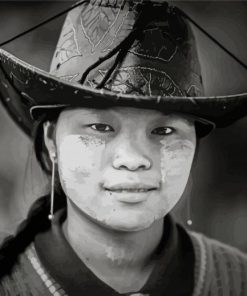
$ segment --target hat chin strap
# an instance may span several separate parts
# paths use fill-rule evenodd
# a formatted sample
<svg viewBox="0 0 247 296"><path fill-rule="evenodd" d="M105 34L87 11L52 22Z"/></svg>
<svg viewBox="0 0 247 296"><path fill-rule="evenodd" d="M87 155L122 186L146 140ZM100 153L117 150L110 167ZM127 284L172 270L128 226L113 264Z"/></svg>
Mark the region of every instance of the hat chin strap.
<svg viewBox="0 0 247 296"><path fill-rule="evenodd" d="M77 7L85 3L89 2L89 0L82 0L84 1L80 1L74 4L68 8L62 11L57 14L53 15L52 17L48 18L45 20L30 28L12 37L1 43L0 42L0 47L1 47L29 33L46 24L50 22L67 13Z"/></svg>
<svg viewBox="0 0 247 296"><path fill-rule="evenodd" d="M230 56L246 70L247 70L247 64L246 64L234 54L231 52L224 46L215 38L204 29L187 14L183 11L177 7L168 7L175 12L175 11L188 20L194 25L205 35L210 39L218 46ZM21 37L50 22L67 13L77 7L85 3L89 3L89 0L84 0L78 2L74 4L70 7L49 18L30 28L12 37L1 43L0 42L0 47L1 47ZM162 0L155 0L155 2L159 2L160 3L164 1Z"/></svg>
<svg viewBox="0 0 247 296"><path fill-rule="evenodd" d="M185 18L187 19L194 25L205 35L211 40L225 52L232 58L240 65L246 70L247 70L247 64L246 64L224 46L215 38L204 29L188 15L183 11L177 7L174 7L174 11L175 11Z"/></svg>

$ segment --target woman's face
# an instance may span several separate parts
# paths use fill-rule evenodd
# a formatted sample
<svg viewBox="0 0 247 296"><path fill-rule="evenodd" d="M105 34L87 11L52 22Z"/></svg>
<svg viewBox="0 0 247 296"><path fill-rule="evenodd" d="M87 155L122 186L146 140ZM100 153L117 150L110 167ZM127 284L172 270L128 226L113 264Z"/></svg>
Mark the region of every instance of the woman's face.
<svg viewBox="0 0 247 296"><path fill-rule="evenodd" d="M194 123L179 115L165 115L158 111L123 107L116 107L105 110L85 108L66 110L61 113L56 126L55 139L55 144L57 151L57 161L61 185L66 195L79 210L88 217L98 223L112 229L128 231L135 231L147 228L155 221L164 217L175 205L181 197L188 179L195 150L196 141Z"/></svg>

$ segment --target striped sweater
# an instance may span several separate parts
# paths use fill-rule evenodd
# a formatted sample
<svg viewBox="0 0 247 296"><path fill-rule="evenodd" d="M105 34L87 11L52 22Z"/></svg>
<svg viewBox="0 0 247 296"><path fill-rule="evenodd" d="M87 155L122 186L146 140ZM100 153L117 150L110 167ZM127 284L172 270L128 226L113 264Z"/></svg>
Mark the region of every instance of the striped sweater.
<svg viewBox="0 0 247 296"><path fill-rule="evenodd" d="M193 243L196 256L195 277L195 285L193 295L194 296L247 296L247 255L235 248L231 247L212 239L207 238L201 234L195 233L190 233Z"/></svg>
<svg viewBox="0 0 247 296"><path fill-rule="evenodd" d="M191 237L195 254L195 265L194 269L195 275L195 282L193 296L247 296L247 254L245 254L235 248L231 247L212 239L207 238L203 235L193 232L188 232L189 236ZM31 296L67 295L65 291L54 281L44 269L32 244L19 258L18 262L10 275L5 277L0 284L0 296L22 296L33 295ZM184 295L182 290L181 286L181 295Z"/></svg>

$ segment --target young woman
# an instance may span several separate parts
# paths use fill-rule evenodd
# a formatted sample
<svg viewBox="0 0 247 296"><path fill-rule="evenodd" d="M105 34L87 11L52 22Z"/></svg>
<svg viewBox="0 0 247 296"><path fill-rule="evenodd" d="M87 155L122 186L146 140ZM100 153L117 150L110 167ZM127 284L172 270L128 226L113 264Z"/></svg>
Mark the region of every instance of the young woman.
<svg viewBox="0 0 247 296"><path fill-rule="evenodd" d="M199 96L202 89L199 67L194 40L190 29L181 16L162 2L142 2L95 1L85 2L69 13L60 37L49 74L24 63L6 52L1 51L1 95L8 110L26 131L33 132L36 155L41 166L51 178L51 194L38 199L33 206L27 218L20 226L15 236L5 239L0 250L0 295L205 295L245 295L247 291L247 256L239 251L198 234L187 231L173 221L169 213L181 197L187 183L199 138L205 135L216 125L226 125L242 115L246 96L206 98Z"/></svg>

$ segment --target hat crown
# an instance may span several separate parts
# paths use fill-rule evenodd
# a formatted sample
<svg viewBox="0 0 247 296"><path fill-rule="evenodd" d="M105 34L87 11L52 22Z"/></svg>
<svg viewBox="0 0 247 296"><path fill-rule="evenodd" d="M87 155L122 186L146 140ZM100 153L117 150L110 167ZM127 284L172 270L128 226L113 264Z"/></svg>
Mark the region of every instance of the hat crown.
<svg viewBox="0 0 247 296"><path fill-rule="evenodd" d="M99 60L103 58L132 35L132 40L124 44L116 54L91 70L83 83L93 88L97 87L115 62L116 67L104 84L104 88L119 93L151 96L155 95L168 96L200 96L203 92L200 69L196 48L195 40L191 29L187 22L163 1L144 1L96 0L85 3L74 9L68 14L61 32L60 36L51 65L51 73L58 77L74 82L79 82L86 70Z"/></svg>
<svg viewBox="0 0 247 296"><path fill-rule="evenodd" d="M219 126L226 126L245 115L247 108L247 93L230 96L201 97L202 88L199 64L194 37L188 24L181 16L181 11L172 9L164 1L124 0L96 0L80 4L69 13L62 30L51 66L50 74L24 62L4 50L0 49L0 98L16 122L30 135L33 128L33 121L45 116L52 116L54 108L59 112L62 108L79 106L98 108L116 106L129 106L139 108L149 108L172 113L185 113L198 119L205 127L200 135L208 133L213 127L212 121ZM93 89L103 87L109 91ZM68 81L57 78L60 77Z"/></svg>

